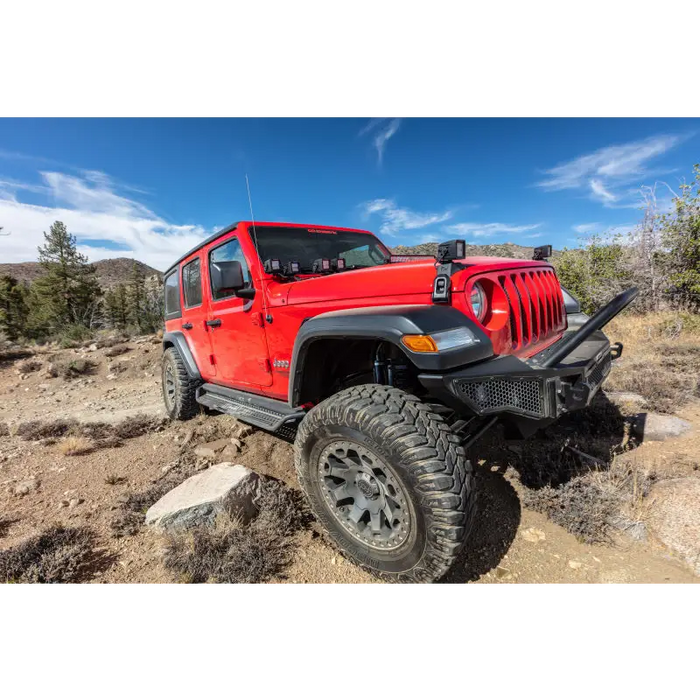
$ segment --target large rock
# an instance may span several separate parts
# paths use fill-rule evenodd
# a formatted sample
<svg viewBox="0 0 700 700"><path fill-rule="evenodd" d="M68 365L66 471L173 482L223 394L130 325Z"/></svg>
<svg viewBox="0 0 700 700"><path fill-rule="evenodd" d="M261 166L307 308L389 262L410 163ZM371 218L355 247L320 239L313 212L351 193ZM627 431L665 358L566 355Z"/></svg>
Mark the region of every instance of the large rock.
<svg viewBox="0 0 700 700"><path fill-rule="evenodd" d="M684 434L690 430L692 426L688 421L672 416L650 413L639 413L636 416L632 426L634 433L643 440L662 441L673 437L677 437Z"/></svg>
<svg viewBox="0 0 700 700"><path fill-rule="evenodd" d="M211 466L210 468L191 477L166 494L146 512L146 524L168 529L183 529L208 522L213 522L218 514L225 511L247 522L256 514L255 500L259 493L260 483L258 475L244 466L226 462Z"/></svg>
<svg viewBox="0 0 700 700"><path fill-rule="evenodd" d="M690 477L664 481L656 485L651 492L652 507L649 516L649 525L652 532L662 543L682 557L694 570L700 576L700 479Z"/></svg>

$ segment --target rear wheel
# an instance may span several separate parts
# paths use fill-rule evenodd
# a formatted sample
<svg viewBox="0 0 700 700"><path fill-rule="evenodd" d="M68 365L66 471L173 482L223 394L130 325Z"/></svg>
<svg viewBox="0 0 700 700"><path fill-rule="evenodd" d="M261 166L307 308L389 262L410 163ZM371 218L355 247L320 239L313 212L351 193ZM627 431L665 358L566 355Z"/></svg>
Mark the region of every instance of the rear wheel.
<svg viewBox="0 0 700 700"><path fill-rule="evenodd" d="M348 558L379 576L397 581L433 581L447 572L466 539L474 512L474 492L471 466L457 437L441 417L412 395L391 387L370 384L348 388L326 400L310 411L299 426L295 443L295 463L300 483L325 533Z"/></svg>
<svg viewBox="0 0 700 700"><path fill-rule="evenodd" d="M196 399L196 391L200 382L190 377L181 356L174 347L170 347L163 353L162 364L162 389L164 402L167 414L171 419L186 420L195 416L200 411Z"/></svg>

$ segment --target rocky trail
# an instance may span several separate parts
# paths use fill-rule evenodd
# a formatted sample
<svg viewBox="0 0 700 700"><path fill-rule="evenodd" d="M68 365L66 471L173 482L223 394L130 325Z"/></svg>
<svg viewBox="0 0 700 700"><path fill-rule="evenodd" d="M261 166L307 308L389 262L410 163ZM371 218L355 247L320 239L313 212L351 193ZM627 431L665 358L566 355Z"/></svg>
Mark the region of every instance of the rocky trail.
<svg viewBox="0 0 700 700"><path fill-rule="evenodd" d="M291 444L258 430L241 430L229 417L203 415L185 424L164 421L161 405L159 370L160 348L158 338L143 337L104 347L98 343L82 349L38 349L0 361L0 550L6 550L56 524L89 527L96 533L95 562L88 579L95 582L171 582L179 579L163 565L163 538L155 529L139 526L130 533L115 533L114 522L131 494L145 492L177 472L185 450L197 461L194 470L216 461L232 460L296 489ZM505 450L486 443L474 457L479 485L479 512L471 543L447 578L447 582L528 583L700 582L700 403L695 401L676 412L691 428L664 440L646 440L625 454L652 468L656 476L635 517L639 527L614 529L606 543L588 544L527 503L532 499L518 446ZM374 578L344 559L316 533L312 525L295 534L291 560L275 582L375 582ZM37 433L34 440L26 424L43 425L57 421L97 426L69 444L68 438ZM628 417L638 408L628 406L630 396L620 398L620 411ZM151 424L138 426L133 418L146 415Z"/></svg>

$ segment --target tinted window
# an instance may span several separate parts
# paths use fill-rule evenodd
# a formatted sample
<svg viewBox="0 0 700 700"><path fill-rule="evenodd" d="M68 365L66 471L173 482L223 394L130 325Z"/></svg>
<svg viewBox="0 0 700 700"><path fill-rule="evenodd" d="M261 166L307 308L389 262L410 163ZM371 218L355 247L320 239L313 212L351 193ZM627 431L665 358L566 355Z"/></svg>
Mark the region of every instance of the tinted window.
<svg viewBox="0 0 700 700"><path fill-rule="evenodd" d="M166 315L180 312L179 280L177 270L175 270L166 277L164 283L165 305L165 311Z"/></svg>
<svg viewBox="0 0 700 700"><path fill-rule="evenodd" d="M183 291L186 307L199 306L202 302L202 297L201 274L200 259L197 258L184 266L182 271Z"/></svg>
<svg viewBox="0 0 700 700"><path fill-rule="evenodd" d="M252 286L252 282L251 275L244 256L238 239L232 238L224 244L212 250L210 254L210 264L222 262L238 261L241 263L246 287ZM217 292L212 292L214 299L222 299L233 295L231 293L227 293L225 289Z"/></svg>

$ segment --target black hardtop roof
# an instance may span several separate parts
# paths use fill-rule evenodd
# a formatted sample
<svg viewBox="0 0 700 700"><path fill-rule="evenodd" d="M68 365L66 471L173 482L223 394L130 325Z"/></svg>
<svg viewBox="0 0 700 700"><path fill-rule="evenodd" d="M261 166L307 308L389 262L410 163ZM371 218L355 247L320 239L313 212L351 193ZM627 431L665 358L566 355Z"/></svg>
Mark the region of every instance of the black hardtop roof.
<svg viewBox="0 0 700 700"><path fill-rule="evenodd" d="M209 243L213 242L221 236L232 231L238 227L239 221L237 221L218 231L191 249L174 262L164 273L164 276L168 274L172 271L185 259Z"/></svg>

